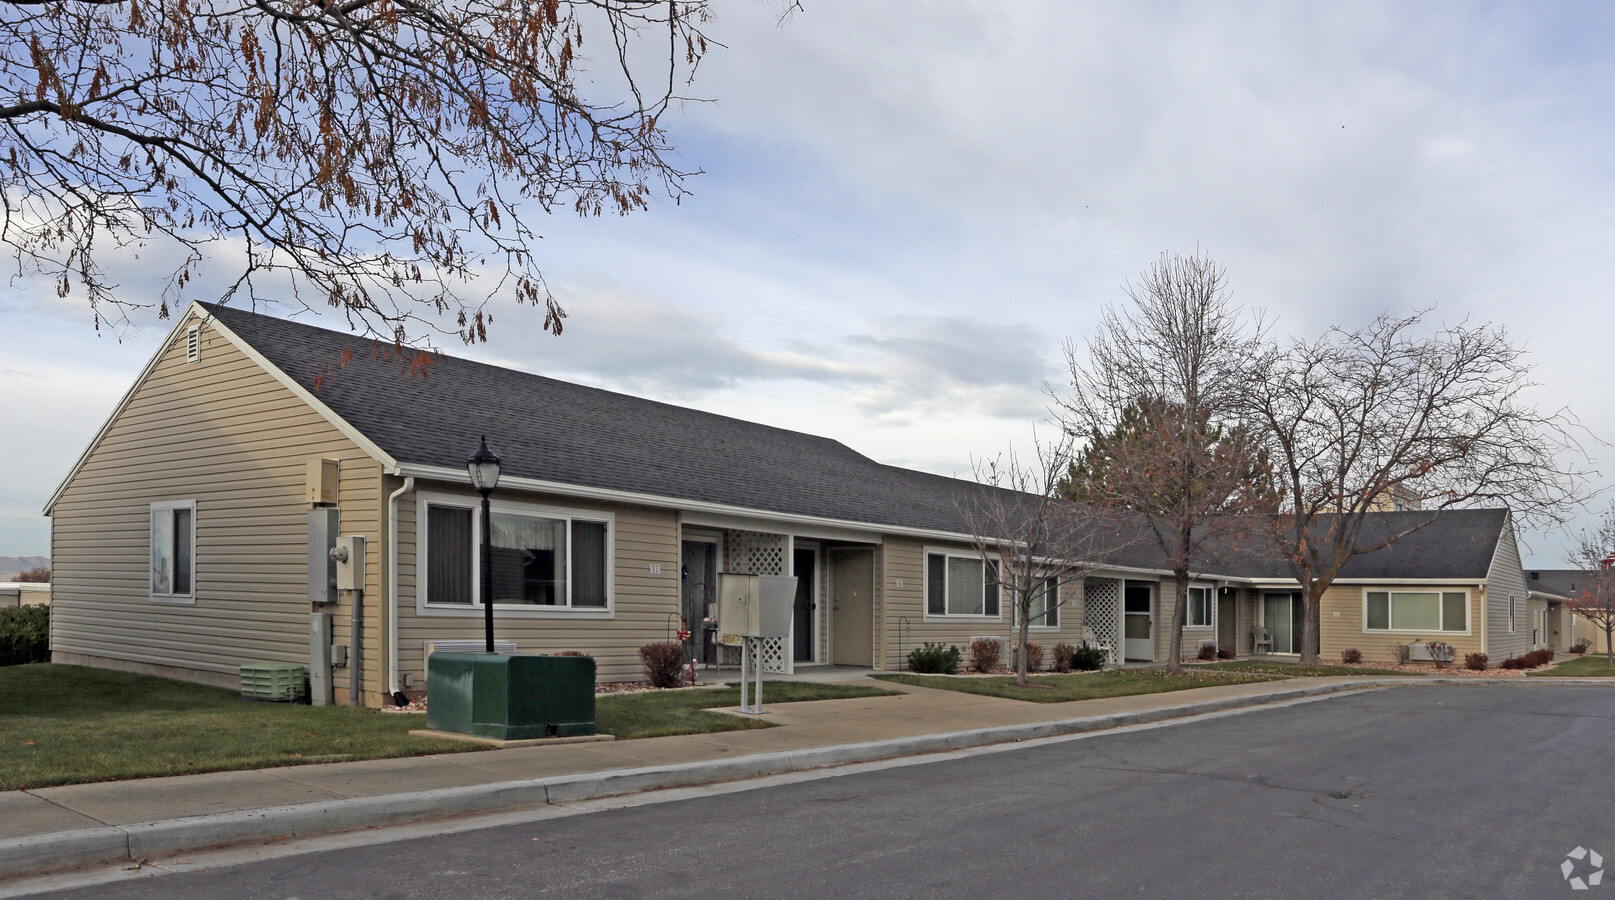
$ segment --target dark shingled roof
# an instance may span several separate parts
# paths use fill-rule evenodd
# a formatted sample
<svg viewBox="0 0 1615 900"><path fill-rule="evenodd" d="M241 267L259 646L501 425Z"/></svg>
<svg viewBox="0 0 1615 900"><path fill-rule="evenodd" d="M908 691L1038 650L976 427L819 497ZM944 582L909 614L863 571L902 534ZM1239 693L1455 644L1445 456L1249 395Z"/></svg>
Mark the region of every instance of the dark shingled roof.
<svg viewBox="0 0 1615 900"><path fill-rule="evenodd" d="M1504 509L1453 509L1438 511L1408 511L1371 513L1364 523L1358 546L1369 546L1389 535L1417 527L1385 548L1354 557L1343 570L1339 578L1364 579L1485 579L1509 513ZM1292 578L1288 566L1259 527L1251 527L1248 536L1223 541L1223 547L1207 570L1250 578ZM1327 521L1319 523L1318 532L1327 532Z"/></svg>
<svg viewBox="0 0 1615 900"><path fill-rule="evenodd" d="M1526 570L1526 576L1528 589L1535 592L1541 592L1573 599L1579 596L1582 589L1586 587L1590 574L1587 570L1571 569L1554 569L1552 570Z"/></svg>
<svg viewBox="0 0 1615 900"><path fill-rule="evenodd" d="M984 488L974 482L880 464L837 441L444 355L424 375L410 376L390 345L336 331L233 308L202 303L222 323L398 462L460 469L485 433L508 474L548 481L851 522L968 534L959 506ZM1432 522L1387 549L1353 559L1342 578L1484 578L1506 515L1505 510L1455 510L1438 513L1388 513L1377 527L1400 526L1412 516L1430 517ZM1234 577L1289 577L1288 569L1258 528L1205 570ZM1112 564L1142 568L1163 567L1151 541L1140 536L1109 557Z"/></svg>
<svg viewBox="0 0 1615 900"><path fill-rule="evenodd" d="M883 465L834 440L444 355L422 376L410 377L389 346L352 335L233 308L202 304L225 325L397 461L461 469L484 433L507 474L549 481L847 521L965 533L956 502L982 489L974 482ZM346 350L352 358L338 367Z"/></svg>

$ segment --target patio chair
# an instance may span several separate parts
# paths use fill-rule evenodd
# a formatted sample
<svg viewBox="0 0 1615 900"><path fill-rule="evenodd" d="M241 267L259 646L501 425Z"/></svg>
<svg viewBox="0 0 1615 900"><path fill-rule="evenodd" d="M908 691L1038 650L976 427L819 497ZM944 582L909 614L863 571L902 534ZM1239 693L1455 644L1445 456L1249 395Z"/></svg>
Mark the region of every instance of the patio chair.
<svg viewBox="0 0 1615 900"><path fill-rule="evenodd" d="M1106 658L1114 662L1116 661L1115 647L1112 643L1099 641L1091 628L1085 626L1082 631L1082 636L1083 642L1089 646L1100 650L1105 653Z"/></svg>
<svg viewBox="0 0 1615 900"><path fill-rule="evenodd" d="M1265 647L1267 653L1271 653L1273 649L1273 643L1272 638L1268 630L1262 626L1255 626L1252 631L1253 635L1253 654L1258 654L1262 653Z"/></svg>

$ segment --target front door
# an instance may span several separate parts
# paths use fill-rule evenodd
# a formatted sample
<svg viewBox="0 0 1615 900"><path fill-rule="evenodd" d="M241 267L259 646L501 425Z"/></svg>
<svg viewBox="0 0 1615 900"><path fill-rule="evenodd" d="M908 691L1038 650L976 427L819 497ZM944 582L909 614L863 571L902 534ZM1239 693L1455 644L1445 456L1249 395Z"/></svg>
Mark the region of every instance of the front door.
<svg viewBox="0 0 1615 900"><path fill-rule="evenodd" d="M816 588L817 551L813 549L796 548L793 555L794 573L797 580L792 631L793 635L793 659L797 662L812 662L814 657L814 619Z"/></svg>
<svg viewBox="0 0 1615 900"><path fill-rule="evenodd" d="M831 610L831 658L835 665L870 667L874 665L873 621L874 553L869 550L830 551L831 568L830 587L832 593Z"/></svg>
<svg viewBox="0 0 1615 900"><path fill-rule="evenodd" d="M1154 656L1152 633L1153 618L1152 613L1153 590L1150 584L1142 582L1126 582L1124 590L1124 655L1126 659L1153 660Z"/></svg>
<svg viewBox="0 0 1615 900"><path fill-rule="evenodd" d="M714 635L703 628L701 622L706 617L716 615L716 542L684 540L682 544L681 589L682 596L681 611L684 627L691 634L686 643L686 657L705 663L715 663Z"/></svg>
<svg viewBox="0 0 1615 900"><path fill-rule="evenodd" d="M1303 604L1298 593L1291 592L1267 592L1263 598L1263 623L1272 639L1272 653L1299 653L1303 634Z"/></svg>

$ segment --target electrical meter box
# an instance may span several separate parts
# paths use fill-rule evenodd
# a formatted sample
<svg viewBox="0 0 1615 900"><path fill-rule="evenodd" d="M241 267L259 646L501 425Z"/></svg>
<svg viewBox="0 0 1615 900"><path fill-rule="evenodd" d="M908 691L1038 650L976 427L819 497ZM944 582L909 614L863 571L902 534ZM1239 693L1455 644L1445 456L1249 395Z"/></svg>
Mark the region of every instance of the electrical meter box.
<svg viewBox="0 0 1615 900"><path fill-rule="evenodd" d="M751 575L724 573L719 575L719 592L718 615L720 632L748 637L771 638L787 638L790 634L797 581L795 577Z"/></svg>

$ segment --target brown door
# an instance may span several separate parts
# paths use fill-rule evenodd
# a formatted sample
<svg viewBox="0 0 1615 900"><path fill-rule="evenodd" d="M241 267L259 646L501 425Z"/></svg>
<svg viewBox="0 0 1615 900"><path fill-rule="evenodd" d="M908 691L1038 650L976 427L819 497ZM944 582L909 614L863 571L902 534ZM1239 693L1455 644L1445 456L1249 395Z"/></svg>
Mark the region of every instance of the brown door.
<svg viewBox="0 0 1615 900"><path fill-rule="evenodd" d="M874 662L873 624L874 553L870 550L831 551L831 592L832 662L837 665L872 667Z"/></svg>

